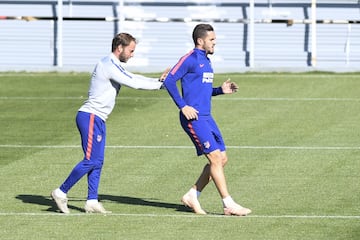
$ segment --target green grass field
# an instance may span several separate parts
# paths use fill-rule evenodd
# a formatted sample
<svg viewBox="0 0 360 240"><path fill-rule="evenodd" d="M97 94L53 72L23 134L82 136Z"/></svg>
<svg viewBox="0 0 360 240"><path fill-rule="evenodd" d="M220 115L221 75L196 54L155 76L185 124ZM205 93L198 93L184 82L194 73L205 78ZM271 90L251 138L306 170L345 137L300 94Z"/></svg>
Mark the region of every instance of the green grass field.
<svg viewBox="0 0 360 240"><path fill-rule="evenodd" d="M228 148L229 162L225 170L230 191L234 199L253 210L252 215L245 217L223 217L221 200L213 184L209 185L200 198L203 208L210 213L205 216L197 216L181 205L180 198L193 184L206 161L203 157L198 158L189 140L178 124L178 111L166 91L140 91L123 87L117 100L117 104L107 123L107 148L100 188L100 199L106 208L114 213L108 215L86 214L83 209L87 190L85 177L68 193L71 215L60 214L49 196L51 190L59 186L82 156L79 135L74 121L77 110L86 98L90 73L0 73L0 80L0 190L0 239L267 239L287 240L292 239L360 239L360 96L360 75L340 73L272 73L216 74L216 86L229 77L240 85L239 93L213 98L213 114L221 129Z"/></svg>

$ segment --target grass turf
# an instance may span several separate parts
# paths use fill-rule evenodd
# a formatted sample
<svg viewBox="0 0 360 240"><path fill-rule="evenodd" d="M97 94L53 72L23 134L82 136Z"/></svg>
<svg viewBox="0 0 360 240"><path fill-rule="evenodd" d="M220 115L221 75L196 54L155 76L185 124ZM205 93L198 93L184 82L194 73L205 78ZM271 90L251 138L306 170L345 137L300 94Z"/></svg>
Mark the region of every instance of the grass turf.
<svg viewBox="0 0 360 240"><path fill-rule="evenodd" d="M358 74L307 73L283 73L216 74L216 86L229 77L240 85L240 91L234 95L218 96L213 99L213 113L223 134L228 147L229 162L225 170L230 191L236 200L253 210L253 215L243 218L223 216L220 199L212 183L201 195L201 204L210 214L206 216L196 216L181 205L179 199L194 182L206 160L196 157L189 140L179 126L177 109L165 91L142 91L122 88L116 106L107 123L108 134L106 156L100 188L100 201L114 213L107 215L88 215L83 212L86 194L86 178L82 179L69 193L69 206L72 213L68 216L59 214L49 196L50 191L62 182L76 163L82 158L79 135L75 125L75 113L86 97L90 75L86 73L1 73L0 78L0 106L2 110L0 117L0 178L1 184L0 233L2 239L192 239L354 239L360 238L359 175L359 113L360 100L358 93L360 83Z"/></svg>

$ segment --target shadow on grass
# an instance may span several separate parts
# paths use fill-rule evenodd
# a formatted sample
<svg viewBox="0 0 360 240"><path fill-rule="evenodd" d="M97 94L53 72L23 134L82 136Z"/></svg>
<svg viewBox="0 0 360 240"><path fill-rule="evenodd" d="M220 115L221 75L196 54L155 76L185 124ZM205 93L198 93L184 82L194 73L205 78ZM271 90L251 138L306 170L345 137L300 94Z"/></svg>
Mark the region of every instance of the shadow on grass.
<svg viewBox="0 0 360 240"><path fill-rule="evenodd" d="M190 212L191 210L183 205L171 203L155 201L152 199L147 199L139 198L124 196L104 195L99 195L99 199L105 201L110 201L119 203L123 204L134 205L145 206L156 207L160 208L173 209L180 212Z"/></svg>
<svg viewBox="0 0 360 240"><path fill-rule="evenodd" d="M49 197L40 195L28 195L22 194L24 195L20 195L16 196L16 199L18 199L25 203L35 204L37 205L41 205L49 207L49 208L44 211L55 212L59 212L58 207L57 209L56 203L52 200L50 196ZM72 205L68 205L68 208L71 209L83 212L85 212L84 209ZM78 201L80 200L76 200L74 201Z"/></svg>
<svg viewBox="0 0 360 240"><path fill-rule="evenodd" d="M99 195L99 200L108 201L124 204L133 205L146 206L162 208L170 209L174 209L175 211L186 212L190 212L191 210L183 205L163 202L160 202L147 199L124 196L104 195ZM55 202L50 197L39 195L30 195L22 194L15 197L25 203L40 205L50 207L44 211L55 212L59 212ZM68 206L70 210L74 210L84 212L84 209L69 204L73 201L84 201L85 204L85 199L75 199L69 198L69 199Z"/></svg>

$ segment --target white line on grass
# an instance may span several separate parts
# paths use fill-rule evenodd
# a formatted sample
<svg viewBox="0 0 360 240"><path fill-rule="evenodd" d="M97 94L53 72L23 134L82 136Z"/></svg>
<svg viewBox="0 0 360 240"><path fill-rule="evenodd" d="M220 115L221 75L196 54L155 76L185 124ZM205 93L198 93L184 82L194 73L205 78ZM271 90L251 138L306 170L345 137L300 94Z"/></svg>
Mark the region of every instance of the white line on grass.
<svg viewBox="0 0 360 240"><path fill-rule="evenodd" d="M232 149L272 149L305 150L360 150L360 147L352 146L354 147L348 146L320 146L316 147L310 146L227 146L227 148ZM105 148L118 149L193 149L193 146L162 146L140 145L129 146L121 145L110 145ZM54 149L75 148L79 148L79 145L18 145L4 144L0 146L0 148L33 148Z"/></svg>
<svg viewBox="0 0 360 240"><path fill-rule="evenodd" d="M234 97L236 98L212 98L215 100L221 100L240 101L349 101L354 102L360 101L360 99L358 98L285 98L287 97L283 98L240 98Z"/></svg>
<svg viewBox="0 0 360 240"><path fill-rule="evenodd" d="M40 97L30 96L26 97L18 96L2 96L1 95L0 100L69 100L86 99L82 96L74 97L75 96L63 97L58 96L46 97Z"/></svg>
<svg viewBox="0 0 360 240"><path fill-rule="evenodd" d="M329 101L356 102L360 101L360 98L292 98L284 97L274 98L268 97L270 98L261 97L257 98L237 97L233 97L225 98L220 97L216 98L213 98L213 100L220 101ZM30 96L26 97L16 96L0 96L0 100L83 100L86 98L82 96L77 96L62 97L58 96L48 97L40 97ZM171 97L119 97L116 99L121 100L135 99L140 100L171 100Z"/></svg>
<svg viewBox="0 0 360 240"><path fill-rule="evenodd" d="M355 78L357 79L359 75L354 72L346 73L338 72L340 73L328 71L330 72L325 71L322 73L317 73L313 74L310 72L302 71L296 72L286 71L286 69L283 71L270 71L262 73L242 72L236 73L219 73L219 75L239 75L242 79L255 78L267 78L275 76L278 77L285 77L286 79L295 78L308 78L306 77L312 78L316 77L317 78L333 78L338 79L339 75L343 76L344 74L348 78ZM0 72L0 77L8 77L39 76L43 76L54 75L49 72L25 72L27 73L21 72ZM79 72L77 73L71 73L70 75L65 73L64 76L68 75L69 76L77 76L87 74L91 74L91 72ZM61 72L59 75L62 76Z"/></svg>
<svg viewBox="0 0 360 240"><path fill-rule="evenodd" d="M285 218L302 219L360 219L360 216L354 215L251 215L244 217L240 218L254 218L275 219ZM217 214L198 215L194 214L140 214L118 213L110 213L108 214L104 214L104 216L113 216L136 217L160 217L183 218L205 217L209 218L238 218L236 217L228 216ZM40 213L18 212L0 212L0 216L53 216L68 217L91 216L101 216L101 214L96 214L74 213L69 214L53 213Z"/></svg>

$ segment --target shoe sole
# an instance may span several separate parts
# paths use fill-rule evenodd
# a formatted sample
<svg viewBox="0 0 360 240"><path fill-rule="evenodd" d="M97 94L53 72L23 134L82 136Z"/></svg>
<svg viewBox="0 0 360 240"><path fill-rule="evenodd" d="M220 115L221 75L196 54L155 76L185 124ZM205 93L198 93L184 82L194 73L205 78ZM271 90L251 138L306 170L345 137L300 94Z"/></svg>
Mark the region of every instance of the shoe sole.
<svg viewBox="0 0 360 240"><path fill-rule="evenodd" d="M86 213L91 214L109 214L113 212L110 211L106 211L104 212L92 210L85 210Z"/></svg>
<svg viewBox="0 0 360 240"><path fill-rule="evenodd" d="M237 213L239 214L231 212L231 209L225 208L224 209L224 215L231 216L246 216L250 214L251 212L251 210L246 208L243 208L240 210L244 212L241 212Z"/></svg>
<svg viewBox="0 0 360 240"><path fill-rule="evenodd" d="M99 211L92 209L88 209L86 206L85 208L85 212L89 214L94 214L92 213L97 214L95 213L104 214L109 214L113 212L110 211L106 211L108 210L103 211Z"/></svg>

